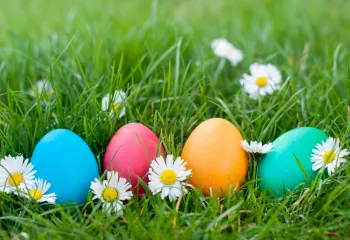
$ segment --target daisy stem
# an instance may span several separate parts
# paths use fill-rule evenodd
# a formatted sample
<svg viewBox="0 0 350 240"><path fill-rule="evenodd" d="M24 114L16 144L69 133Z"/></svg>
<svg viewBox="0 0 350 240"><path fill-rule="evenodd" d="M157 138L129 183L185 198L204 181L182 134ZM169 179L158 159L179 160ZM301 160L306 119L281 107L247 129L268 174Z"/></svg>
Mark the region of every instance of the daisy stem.
<svg viewBox="0 0 350 240"><path fill-rule="evenodd" d="M214 76L215 81L217 81L219 75L224 67L225 63L225 59L223 58L221 58L221 59L218 66Z"/></svg>

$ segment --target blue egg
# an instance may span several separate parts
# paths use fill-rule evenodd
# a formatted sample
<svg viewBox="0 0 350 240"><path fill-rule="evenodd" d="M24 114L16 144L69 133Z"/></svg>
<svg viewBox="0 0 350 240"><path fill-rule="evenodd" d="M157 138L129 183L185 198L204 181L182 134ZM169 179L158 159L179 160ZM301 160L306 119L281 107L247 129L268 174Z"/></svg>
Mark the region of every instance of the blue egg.
<svg viewBox="0 0 350 240"><path fill-rule="evenodd" d="M73 203L80 204L84 203L87 197L91 181L98 177L98 168L96 160L91 150L85 141L76 134L69 130L63 129L57 129L50 132L43 137L36 146L32 156L31 162L34 164L34 167L37 171L36 178L42 178L51 183L51 187L47 193L56 193L57 197L56 203Z"/></svg>

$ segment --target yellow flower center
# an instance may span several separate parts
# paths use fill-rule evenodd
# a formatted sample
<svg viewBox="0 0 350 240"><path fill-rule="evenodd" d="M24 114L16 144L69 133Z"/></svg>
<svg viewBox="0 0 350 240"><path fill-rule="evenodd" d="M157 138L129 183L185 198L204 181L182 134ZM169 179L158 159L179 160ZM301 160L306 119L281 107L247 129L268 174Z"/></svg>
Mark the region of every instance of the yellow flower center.
<svg viewBox="0 0 350 240"><path fill-rule="evenodd" d="M167 185L171 185L175 183L177 179L177 177L176 173L172 170L169 169L164 171L163 172L160 177L160 178L163 183Z"/></svg>
<svg viewBox="0 0 350 240"><path fill-rule="evenodd" d="M22 184L23 178L23 177L20 173L16 172L12 174L11 174L9 178L9 182L10 186L18 186L21 182Z"/></svg>
<svg viewBox="0 0 350 240"><path fill-rule="evenodd" d="M335 155L334 151L330 150L326 152L323 154L323 160L325 163L329 163L333 161L336 157L336 153Z"/></svg>
<svg viewBox="0 0 350 240"><path fill-rule="evenodd" d="M50 100L52 97L52 93L49 91L45 91L43 98L46 100Z"/></svg>
<svg viewBox="0 0 350 240"><path fill-rule="evenodd" d="M264 87L267 83L267 78L263 76L259 77L256 79L256 84L260 87Z"/></svg>
<svg viewBox="0 0 350 240"><path fill-rule="evenodd" d="M113 110L117 110L117 109L120 105L120 103L116 102L115 102L113 106Z"/></svg>
<svg viewBox="0 0 350 240"><path fill-rule="evenodd" d="M43 195L43 193L38 189L34 189L30 191L31 196L36 200L39 200Z"/></svg>
<svg viewBox="0 0 350 240"><path fill-rule="evenodd" d="M109 187L110 188L106 188L103 192L103 194L102 194L105 201L112 202L116 200L118 196L118 193L116 189Z"/></svg>

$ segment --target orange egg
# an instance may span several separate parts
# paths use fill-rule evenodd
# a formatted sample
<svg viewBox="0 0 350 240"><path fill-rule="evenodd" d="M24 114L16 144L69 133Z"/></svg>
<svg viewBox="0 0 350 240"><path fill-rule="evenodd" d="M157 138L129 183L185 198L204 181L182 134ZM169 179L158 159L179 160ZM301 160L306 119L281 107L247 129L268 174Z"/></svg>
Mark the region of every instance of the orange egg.
<svg viewBox="0 0 350 240"><path fill-rule="evenodd" d="M205 195L215 194L219 196L225 196L229 189L237 189L243 182L246 176L248 168L248 164L247 153L241 147L239 142L243 139L238 129L231 123L225 119L217 118L212 118L201 123L190 135L184 146L182 153L182 157L187 163L186 168L193 170L193 175L189 180L193 186L202 190Z"/></svg>

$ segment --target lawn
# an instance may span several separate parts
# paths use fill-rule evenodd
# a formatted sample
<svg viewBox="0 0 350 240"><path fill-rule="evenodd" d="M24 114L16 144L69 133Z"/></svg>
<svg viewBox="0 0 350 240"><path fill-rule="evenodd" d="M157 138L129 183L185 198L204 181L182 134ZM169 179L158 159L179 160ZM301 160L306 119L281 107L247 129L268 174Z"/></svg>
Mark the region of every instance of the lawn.
<svg viewBox="0 0 350 240"><path fill-rule="evenodd" d="M321 129L329 135L339 138L344 148L350 149L350 122L349 109L350 89L349 56L350 2L345 0L234 1L230 0L133 0L121 1L65 0L55 1L33 0L2 0L0 10L0 156L22 154L29 159L38 141L51 129L64 128L72 130L86 141L98 160L101 175L101 163L109 140L120 127L129 122L139 122L149 127L159 136L167 153L179 156L187 138L199 123L213 117L222 117L232 122L241 132L245 139L271 142L283 133L299 126L311 126ZM271 197L257 187L256 167L259 159L249 154L249 169L247 178L242 187L221 200L216 197L204 198L199 191L191 191L178 202L169 202L147 192L143 199L135 197L125 205L123 217L105 215L89 194L86 204L78 206L53 205L43 206L19 197L0 192L0 239L26 239L26 233L32 239L244 239L260 239L350 238L350 164L345 163L332 175L322 174L314 180L309 188L300 188L280 198ZM257 101L250 98L238 82L253 62L274 64L282 73L282 88L271 96L260 97ZM244 59L236 68L214 56L210 45L213 40L223 36L244 52ZM121 89L127 93L126 114L123 118L110 117L101 111L101 101L104 95ZM54 99L47 106L37 97L31 97L28 93L36 81L46 78L54 88Z"/></svg>

